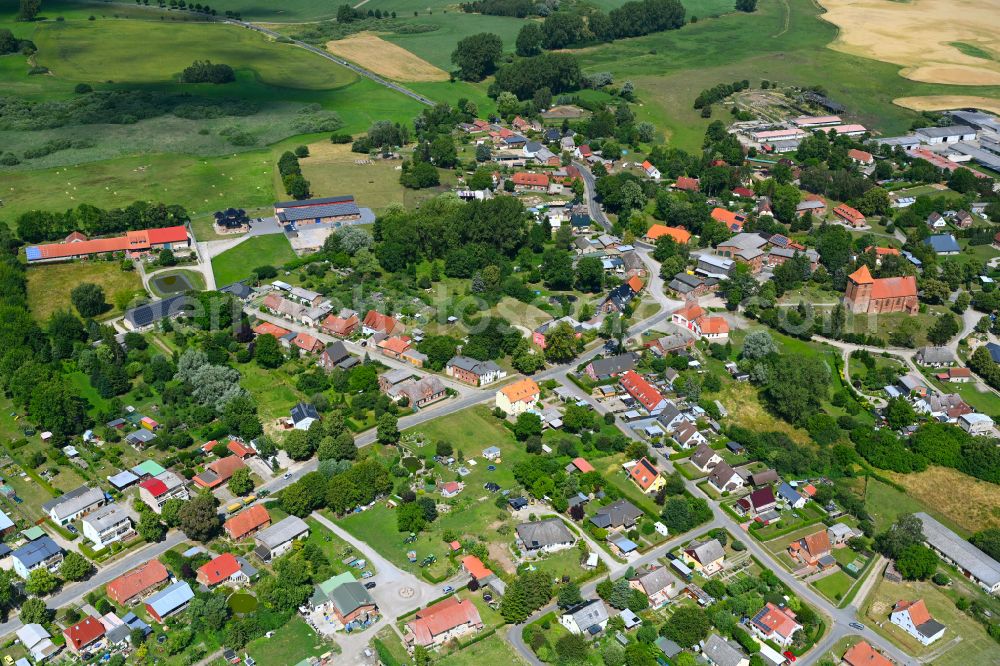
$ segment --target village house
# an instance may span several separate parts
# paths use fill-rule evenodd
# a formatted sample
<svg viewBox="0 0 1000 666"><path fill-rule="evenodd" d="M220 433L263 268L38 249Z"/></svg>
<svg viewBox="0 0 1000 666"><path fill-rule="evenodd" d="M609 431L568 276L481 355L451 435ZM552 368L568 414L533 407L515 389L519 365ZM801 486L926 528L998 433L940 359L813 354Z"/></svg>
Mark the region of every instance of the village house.
<svg viewBox="0 0 1000 666"><path fill-rule="evenodd" d="M676 179L676 182L672 185L673 189L690 192L697 192L700 188L700 183L698 178L693 178L685 176L681 176Z"/></svg>
<svg viewBox="0 0 1000 666"><path fill-rule="evenodd" d="M848 649L844 654L842 658L843 663L847 666L893 666L893 662L878 652L866 641L861 641Z"/></svg>
<svg viewBox="0 0 1000 666"><path fill-rule="evenodd" d="M170 499L185 501L189 500L189 494L183 480L177 474L166 470L155 476L146 479L139 483L139 498L153 509L154 513L161 514L163 505Z"/></svg>
<svg viewBox="0 0 1000 666"><path fill-rule="evenodd" d="M788 483L783 482L779 485L777 494L778 498L784 501L790 508L799 509L805 506L807 499Z"/></svg>
<svg viewBox="0 0 1000 666"><path fill-rule="evenodd" d="M714 489L720 493L729 493L743 488L745 484L743 477L727 463L724 461L718 464L712 471L708 478L708 482Z"/></svg>
<svg viewBox="0 0 1000 666"><path fill-rule="evenodd" d="M330 314L321 322L320 327L321 331L332 336L344 338L348 337L356 331L360 325L360 321L357 314L351 310L342 311L337 315Z"/></svg>
<svg viewBox="0 0 1000 666"><path fill-rule="evenodd" d="M566 323L573 330L576 339L581 338L583 333L588 327L582 323L568 316L564 316L544 323L534 330L532 334L532 342L544 351L547 345L545 336L549 329L553 328L562 323Z"/></svg>
<svg viewBox="0 0 1000 666"><path fill-rule="evenodd" d="M681 449L689 449L696 446L708 444L708 440L699 430L695 424L688 421L684 421L677 424L671 436Z"/></svg>
<svg viewBox="0 0 1000 666"><path fill-rule="evenodd" d="M858 210L846 204L841 204L833 209L833 214L847 225L853 228L859 228L864 227L867 223L865 216Z"/></svg>
<svg viewBox="0 0 1000 666"><path fill-rule="evenodd" d="M652 494L658 492L666 483L666 479L661 475L657 469L646 457L643 457L628 468L628 474L631 480L641 489L644 494Z"/></svg>
<svg viewBox="0 0 1000 666"><path fill-rule="evenodd" d="M626 499L619 499L613 503L600 508L589 519L596 527L607 530L631 529L643 514L643 512Z"/></svg>
<svg viewBox="0 0 1000 666"><path fill-rule="evenodd" d="M695 450L689 459L690 462L695 468L704 473L708 473L724 459L721 456L706 444L702 442Z"/></svg>
<svg viewBox="0 0 1000 666"><path fill-rule="evenodd" d="M202 488L209 489L214 489L227 482L236 470L241 469L247 466L239 456L231 455L215 461L207 465L204 471L194 476L192 480L197 485Z"/></svg>
<svg viewBox="0 0 1000 666"><path fill-rule="evenodd" d="M860 534L855 529L844 523L836 523L827 528L827 534L832 546L846 544L852 538Z"/></svg>
<svg viewBox="0 0 1000 666"><path fill-rule="evenodd" d="M407 623L404 642L409 646L437 647L453 639L478 631L483 628L483 623L476 607L471 600L463 600L453 596L417 612L413 620Z"/></svg>
<svg viewBox="0 0 1000 666"><path fill-rule="evenodd" d="M651 608L655 609L664 605L679 594L684 587L679 580L668 571L666 567L660 566L654 566L654 568L645 568L638 570L633 578L629 579L629 586L644 593L647 597Z"/></svg>
<svg viewBox="0 0 1000 666"><path fill-rule="evenodd" d="M376 603L362 584L357 581L348 581L338 585L329 593L329 606L340 625L344 627L354 624L366 624L377 614L378 608Z"/></svg>
<svg viewBox="0 0 1000 666"><path fill-rule="evenodd" d="M254 504L226 521L223 527L229 538L235 541L248 537L271 525L271 518L265 506L261 504Z"/></svg>
<svg viewBox="0 0 1000 666"><path fill-rule="evenodd" d="M736 235L729 239L718 244L715 253L720 256L743 262L749 265L753 273L758 273L762 268L765 255L764 247L768 241L758 234L744 232Z"/></svg>
<svg viewBox="0 0 1000 666"><path fill-rule="evenodd" d="M794 634L804 627L797 622L795 613L787 608L779 607L769 601L751 620L750 627L755 634L764 640L770 640L785 648L791 644Z"/></svg>
<svg viewBox="0 0 1000 666"><path fill-rule="evenodd" d="M984 414L978 413L967 413L960 416L958 420L958 425L972 436L985 435L990 433L994 426L993 419Z"/></svg>
<svg viewBox="0 0 1000 666"><path fill-rule="evenodd" d="M298 349L300 354L311 354L321 352L324 348L324 343L315 337L303 331L304 332L298 332L292 340L292 345Z"/></svg>
<svg viewBox="0 0 1000 666"><path fill-rule="evenodd" d="M912 601L906 601L902 600L896 603L890 615L890 622L904 630L924 646L929 645L941 638L944 634L946 627L931 616L923 599Z"/></svg>
<svg viewBox="0 0 1000 666"><path fill-rule="evenodd" d="M88 615L77 623L68 627L63 630L66 647L73 653L78 655L85 650L97 645L105 636L105 626L95 617Z"/></svg>
<svg viewBox="0 0 1000 666"><path fill-rule="evenodd" d="M326 371L330 372L336 369L340 369L347 370L361 363L358 358L350 354L343 342L337 341L327 345L320 354L316 363Z"/></svg>
<svg viewBox="0 0 1000 666"><path fill-rule="evenodd" d="M779 481L779 477L776 471L772 469L766 469L761 471L750 473L750 482L754 487L758 487L775 483Z"/></svg>
<svg viewBox="0 0 1000 666"><path fill-rule="evenodd" d="M659 337L645 345L656 355L661 357L673 352L680 352L692 348L697 340L692 336L678 332Z"/></svg>
<svg viewBox="0 0 1000 666"><path fill-rule="evenodd" d="M239 559L231 553L222 553L197 569L196 579L200 584L210 588L220 584L224 584L238 586L248 582L250 578Z"/></svg>
<svg viewBox="0 0 1000 666"><path fill-rule="evenodd" d="M836 561L831 555L831 546L828 534L825 529L821 529L816 532L791 542L788 547L788 553L792 560L798 562L804 566L825 569L836 565Z"/></svg>
<svg viewBox="0 0 1000 666"><path fill-rule="evenodd" d="M52 571L62 563L64 556L64 551L50 536L45 535L28 542L12 552L13 570L25 581L34 569L45 568Z"/></svg>
<svg viewBox="0 0 1000 666"><path fill-rule="evenodd" d="M810 213L815 219L822 220L826 218L827 210L827 205L825 199L819 195L813 194L807 194L803 200L796 206L796 216L801 218Z"/></svg>
<svg viewBox="0 0 1000 666"><path fill-rule="evenodd" d="M42 504L42 508L52 521L61 526L65 526L84 516L102 506L106 503L105 494L98 488L91 488L84 485L58 497Z"/></svg>
<svg viewBox="0 0 1000 666"><path fill-rule="evenodd" d="M739 233L743 231L743 227L746 220L745 216L739 213L733 212L721 207L716 207L711 212L712 219L724 225L729 232L734 233Z"/></svg>
<svg viewBox="0 0 1000 666"><path fill-rule="evenodd" d="M874 158L871 153L857 149L848 149L847 155L849 159L856 163L864 166L868 166L874 163Z"/></svg>
<svg viewBox="0 0 1000 666"><path fill-rule="evenodd" d="M701 642L701 653L708 663L714 666L749 666L750 662L748 658L736 647L718 634L712 633L707 639Z"/></svg>
<svg viewBox="0 0 1000 666"><path fill-rule="evenodd" d="M408 379L395 385L387 391L387 395L397 402L405 397L410 407L417 409L447 397L447 389L438 376L429 375L416 380Z"/></svg>
<svg viewBox="0 0 1000 666"><path fill-rule="evenodd" d="M15 633L23 648L28 651L35 663L39 664L54 656L60 651L60 647L54 644L50 633L39 623L29 623L20 627ZM22 666L17 661L14 666Z"/></svg>
<svg viewBox="0 0 1000 666"><path fill-rule="evenodd" d="M507 372L491 360L483 361L464 356L458 355L449 360L445 369L447 375L472 386L484 386L498 381L507 377Z"/></svg>
<svg viewBox="0 0 1000 666"><path fill-rule="evenodd" d="M619 376L619 382L632 398L638 402L652 416L656 416L666 407L667 401L657 389L640 375L633 370L628 370Z"/></svg>
<svg viewBox="0 0 1000 666"><path fill-rule="evenodd" d="M704 541L694 540L681 550L681 558L689 565L706 576L710 576L723 569L725 562L725 552L720 542L715 539L709 539Z"/></svg>
<svg viewBox="0 0 1000 666"><path fill-rule="evenodd" d="M970 369L965 367L952 367L936 375L937 379L952 383L967 383L973 381L973 376Z"/></svg>
<svg viewBox="0 0 1000 666"><path fill-rule="evenodd" d="M157 559L152 559L108 583L105 587L106 593L111 600L122 606L127 606L137 601L143 596L157 589L169 580L169 574L165 566Z"/></svg>
<svg viewBox="0 0 1000 666"><path fill-rule="evenodd" d="M521 192L525 191L542 192L547 192L549 187L549 178L547 174L532 173L526 172L516 172L511 179L517 192Z"/></svg>
<svg viewBox="0 0 1000 666"><path fill-rule="evenodd" d="M111 504L99 508L82 518L83 536L91 541L95 550L100 550L114 543L127 540L135 536L132 518L122 506L117 504Z"/></svg>
<svg viewBox="0 0 1000 666"><path fill-rule="evenodd" d="M377 343L377 347L384 356L395 359L400 359L404 353L411 348L411 338L404 336L394 336L383 339Z"/></svg>
<svg viewBox="0 0 1000 666"><path fill-rule="evenodd" d="M495 398L495 406L509 416L517 416L533 407L540 400L540 390L538 384L530 378L525 378L506 386L497 391Z"/></svg>
<svg viewBox="0 0 1000 666"><path fill-rule="evenodd" d="M763 487L754 491L747 496L741 499L734 505L734 509L744 515L756 518L770 512L774 512L777 504L773 491L770 487Z"/></svg>
<svg viewBox="0 0 1000 666"><path fill-rule="evenodd" d="M575 635L595 636L606 628L609 618L607 610L602 599L595 599L585 601L563 612L559 619L560 624Z"/></svg>
<svg viewBox="0 0 1000 666"><path fill-rule="evenodd" d="M555 517L546 519L518 524L515 531L524 550L530 553L549 553L559 551L574 546L576 539L560 518Z"/></svg>
<svg viewBox="0 0 1000 666"><path fill-rule="evenodd" d="M254 534L255 547L254 552L262 561L268 562L290 550L295 541L306 538L309 533L309 526L302 519L295 516L290 516Z"/></svg>
<svg viewBox="0 0 1000 666"><path fill-rule="evenodd" d="M456 481L448 481L446 482L439 483L438 488L442 496L447 499L458 495L464 488L464 484Z"/></svg>
<svg viewBox="0 0 1000 666"><path fill-rule="evenodd" d="M630 302L640 293L643 287L642 280L637 276L633 276L626 281L612 289L607 295L598 308L599 311L605 313L616 312L620 313L625 311Z"/></svg>
<svg viewBox="0 0 1000 666"><path fill-rule="evenodd" d="M162 623L166 618L183 611L194 597L194 592L186 581L178 581L160 591L147 599L145 605L145 609L156 622Z"/></svg>
<svg viewBox="0 0 1000 666"><path fill-rule="evenodd" d="M849 276L844 296L845 305L854 313L872 313L903 312L914 315L919 307L917 296L917 285L915 277L909 276L886 278L873 278L867 266L863 265Z"/></svg>
<svg viewBox="0 0 1000 666"><path fill-rule="evenodd" d="M585 367L585 371L590 378L595 381L601 381L616 377L627 371L634 369L636 364L636 354L632 353L627 353L605 358L595 359Z"/></svg>
<svg viewBox="0 0 1000 666"><path fill-rule="evenodd" d="M914 360L921 365L929 367L940 367L952 365L955 361L954 353L947 347L926 346L918 348L914 356Z"/></svg>
<svg viewBox="0 0 1000 666"><path fill-rule="evenodd" d="M369 310L363 321L362 328L362 333L367 337L377 334L381 334L385 336L391 336L402 332L403 326L397 320L390 316L382 314L374 310Z"/></svg>
<svg viewBox="0 0 1000 666"><path fill-rule="evenodd" d="M654 223L647 231L644 237L644 241L654 244L660 237L667 236L671 238L677 243L681 245L687 245L690 241L693 235L687 230L680 227L672 227L657 223Z"/></svg>
<svg viewBox="0 0 1000 666"><path fill-rule="evenodd" d="M646 160L641 165L643 170L648 177L656 181L659 181L661 177L661 173L653 164Z"/></svg>

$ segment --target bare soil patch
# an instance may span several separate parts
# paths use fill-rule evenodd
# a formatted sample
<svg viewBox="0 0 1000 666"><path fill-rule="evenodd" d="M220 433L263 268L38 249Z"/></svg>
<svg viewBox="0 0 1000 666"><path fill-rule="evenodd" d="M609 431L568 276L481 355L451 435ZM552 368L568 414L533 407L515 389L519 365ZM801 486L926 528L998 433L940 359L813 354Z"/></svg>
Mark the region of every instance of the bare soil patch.
<svg viewBox="0 0 1000 666"><path fill-rule="evenodd" d="M838 27L841 33L829 47L839 51L902 65L901 76L922 82L963 85L1000 85L1000 64L997 60L973 56L955 46L956 42L971 46L977 53L1000 54L1000 0L914 0L904 3L891 0L819 0L827 12L821 16Z"/></svg>
<svg viewBox="0 0 1000 666"><path fill-rule="evenodd" d="M328 42L325 46L329 52L358 64L378 74L394 80L406 82L423 82L444 81L449 79L449 74L401 47L385 40L370 32L360 32L342 39Z"/></svg>
<svg viewBox="0 0 1000 666"><path fill-rule="evenodd" d="M1000 100L974 96L950 95L902 97L893 100L893 104L918 111L935 111L966 108L975 108L1000 114Z"/></svg>

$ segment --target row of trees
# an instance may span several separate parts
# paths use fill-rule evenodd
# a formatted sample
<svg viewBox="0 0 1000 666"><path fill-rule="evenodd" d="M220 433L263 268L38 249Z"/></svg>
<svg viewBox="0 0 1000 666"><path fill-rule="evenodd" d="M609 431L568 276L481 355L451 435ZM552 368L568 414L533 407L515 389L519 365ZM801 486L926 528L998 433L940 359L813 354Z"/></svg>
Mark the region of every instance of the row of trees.
<svg viewBox="0 0 1000 666"><path fill-rule="evenodd" d="M25 212L18 216L15 222L18 235L24 242L36 242L60 240L75 230L88 235L105 235L129 231L186 224L190 219L183 206L138 201L124 208L104 209L88 204L82 204L62 212L54 212L34 210Z"/></svg>
<svg viewBox="0 0 1000 666"><path fill-rule="evenodd" d="M285 151L278 160L278 167L279 175L281 176L283 185L288 195L297 200L307 199L310 195L310 183L306 180L302 174L298 155L291 151Z"/></svg>
<svg viewBox="0 0 1000 666"><path fill-rule="evenodd" d="M207 60L203 61L195 60L193 64L185 68L182 72L180 81L183 83L205 83L222 84L235 81L235 72L231 66L221 63L215 64Z"/></svg>

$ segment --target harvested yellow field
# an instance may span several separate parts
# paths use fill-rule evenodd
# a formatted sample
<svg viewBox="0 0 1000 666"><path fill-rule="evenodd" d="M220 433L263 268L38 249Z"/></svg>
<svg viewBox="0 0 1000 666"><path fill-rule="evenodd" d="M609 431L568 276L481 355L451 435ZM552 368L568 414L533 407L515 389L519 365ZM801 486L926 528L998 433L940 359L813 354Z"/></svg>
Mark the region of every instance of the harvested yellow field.
<svg viewBox="0 0 1000 666"><path fill-rule="evenodd" d="M974 532L990 527L1000 527L1000 495L996 485L969 476L951 468L932 466L922 473L904 474L885 472L887 476L907 489L907 494L918 500L922 504L930 507L964 529Z"/></svg>
<svg viewBox="0 0 1000 666"><path fill-rule="evenodd" d="M893 100L896 105L918 111L938 111L967 108L975 108L1000 114L1000 100L975 96L947 95L932 96L901 97Z"/></svg>
<svg viewBox="0 0 1000 666"><path fill-rule="evenodd" d="M326 49L335 55L351 61L380 75L400 82L423 82L444 81L449 79L449 74L399 46L384 40L371 32L361 32L349 36L343 39L327 42Z"/></svg>
<svg viewBox="0 0 1000 666"><path fill-rule="evenodd" d="M901 75L912 80L933 83L964 85L1000 85L1000 0L913 0L909 3L890 0L818 0L827 11L822 17L840 28L840 35L829 47L843 52L902 65Z"/></svg>

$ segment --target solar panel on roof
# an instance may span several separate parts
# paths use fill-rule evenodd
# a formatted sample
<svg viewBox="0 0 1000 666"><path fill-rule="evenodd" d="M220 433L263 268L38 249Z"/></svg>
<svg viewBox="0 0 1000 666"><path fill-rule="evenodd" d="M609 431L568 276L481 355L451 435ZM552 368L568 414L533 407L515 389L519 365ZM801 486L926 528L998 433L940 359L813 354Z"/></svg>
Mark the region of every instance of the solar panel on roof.
<svg viewBox="0 0 1000 666"><path fill-rule="evenodd" d="M42 254L40 248L36 246L31 246L26 249L26 256L29 261L38 260L42 258Z"/></svg>

